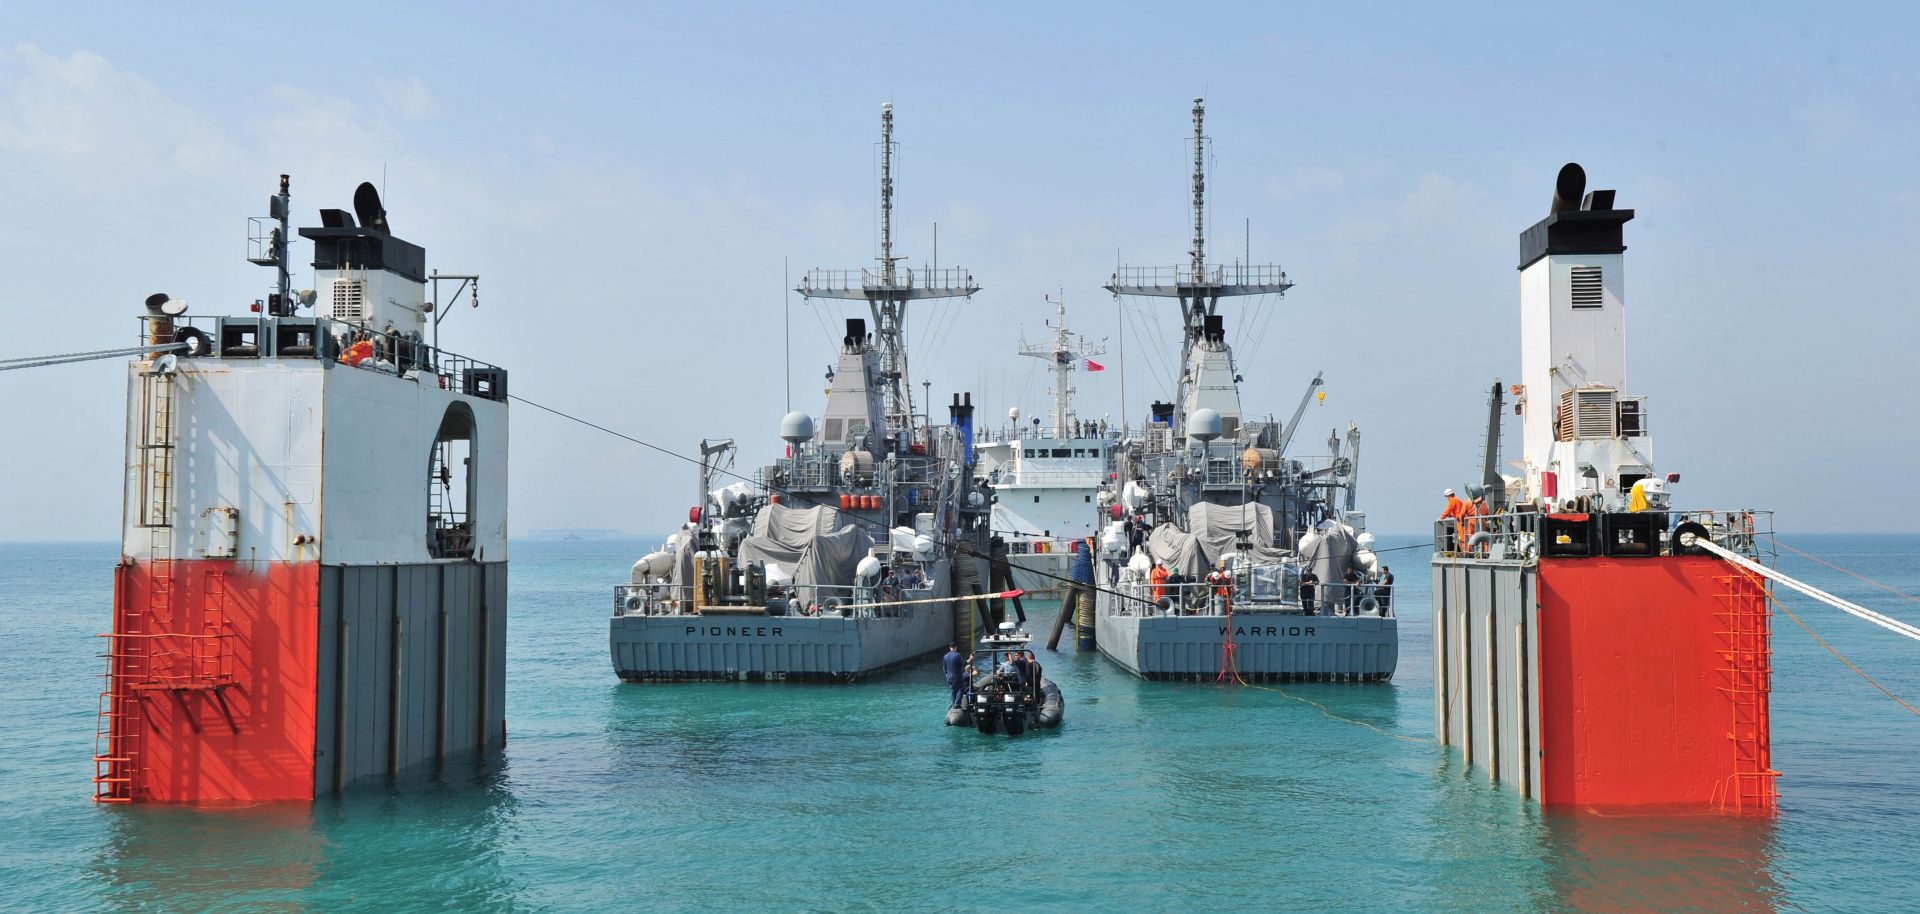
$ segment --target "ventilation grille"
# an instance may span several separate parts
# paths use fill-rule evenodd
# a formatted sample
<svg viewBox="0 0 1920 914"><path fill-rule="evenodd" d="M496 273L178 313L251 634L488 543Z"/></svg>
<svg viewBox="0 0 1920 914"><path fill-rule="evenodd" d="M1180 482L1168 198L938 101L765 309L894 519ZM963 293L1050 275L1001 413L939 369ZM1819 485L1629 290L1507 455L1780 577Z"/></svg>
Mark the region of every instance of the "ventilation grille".
<svg viewBox="0 0 1920 914"><path fill-rule="evenodd" d="M333 282L331 293L330 312L329 316L334 320L358 324L365 323L366 319L364 308L364 284L358 280L340 279Z"/></svg>
<svg viewBox="0 0 1920 914"><path fill-rule="evenodd" d="M1571 278L1572 298L1572 307L1578 309L1597 309L1603 306L1602 268L1595 266L1580 266L1572 268Z"/></svg>
<svg viewBox="0 0 1920 914"><path fill-rule="evenodd" d="M1609 439L1618 437L1616 400L1617 392L1611 388L1578 388L1562 391L1559 405L1558 440L1567 441L1578 439Z"/></svg>

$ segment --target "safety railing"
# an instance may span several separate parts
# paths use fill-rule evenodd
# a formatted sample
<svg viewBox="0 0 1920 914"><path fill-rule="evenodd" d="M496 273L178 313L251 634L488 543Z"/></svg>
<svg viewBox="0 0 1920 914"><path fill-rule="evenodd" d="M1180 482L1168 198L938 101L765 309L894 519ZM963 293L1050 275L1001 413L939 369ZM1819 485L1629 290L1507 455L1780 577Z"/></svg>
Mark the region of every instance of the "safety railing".
<svg viewBox="0 0 1920 914"><path fill-rule="evenodd" d="M1557 557L1672 555L1675 551L1674 534L1682 524L1694 524L1705 530L1710 539L1728 549L1756 559L1770 561L1778 556L1773 537L1773 511L1749 509L1671 509L1636 512L1568 512L1545 514L1533 511L1505 511L1459 518L1442 518L1433 525L1436 555L1527 563L1542 555Z"/></svg>
<svg viewBox="0 0 1920 914"><path fill-rule="evenodd" d="M1123 266L1111 274L1108 289L1163 289L1200 285L1239 286L1290 286L1287 274L1276 264L1236 264L1207 264L1198 273L1190 266Z"/></svg>
<svg viewBox="0 0 1920 914"><path fill-rule="evenodd" d="M666 583L644 583L640 584L621 584L614 587L613 616L683 615L693 612L692 586Z"/></svg>
<svg viewBox="0 0 1920 914"><path fill-rule="evenodd" d="M933 604L901 604L905 601L930 599L935 596L929 583L918 577L904 580L898 578L870 587L854 585L772 585L768 587L766 604L760 608L770 615L786 615L802 617L837 616L852 618L894 618L908 616ZM704 607L695 607L693 585L664 583L622 583L613 587L613 615L617 617L634 616L680 616L701 615ZM735 611L753 608L746 604L729 604L726 608Z"/></svg>
<svg viewBox="0 0 1920 914"><path fill-rule="evenodd" d="M1338 616L1391 616L1394 586L1377 580L1326 583L1304 580L1298 563L1245 566L1232 574L1233 584L1224 587L1216 582L1122 582L1112 588L1117 599L1108 602L1108 614L1132 616L1225 616L1230 604L1234 613L1287 613Z"/></svg>
<svg viewBox="0 0 1920 914"><path fill-rule="evenodd" d="M1097 422L1083 421L1084 429L1071 429L1068 436L1057 436L1055 426L1047 425L1028 428L1014 427L976 428L974 433L976 444L1004 443L1024 441L1041 442L1108 439L1115 440L1126 437L1135 431L1114 425L1110 426L1103 419ZM1080 435L1072 432L1083 431Z"/></svg>
<svg viewBox="0 0 1920 914"><path fill-rule="evenodd" d="M901 266L895 268L890 284L885 273L868 268L854 269L813 268L805 272L798 290L805 296L829 296L885 290L917 290L961 294L969 294L979 288L966 268L916 268Z"/></svg>
<svg viewBox="0 0 1920 914"><path fill-rule="evenodd" d="M322 317L304 317L183 315L171 317L149 315L140 319L140 346L170 342L187 344L181 355L196 358L256 359L266 358L323 360L409 379L433 377L440 388L496 401L505 401L507 371L495 365L428 345L416 335L389 333Z"/></svg>

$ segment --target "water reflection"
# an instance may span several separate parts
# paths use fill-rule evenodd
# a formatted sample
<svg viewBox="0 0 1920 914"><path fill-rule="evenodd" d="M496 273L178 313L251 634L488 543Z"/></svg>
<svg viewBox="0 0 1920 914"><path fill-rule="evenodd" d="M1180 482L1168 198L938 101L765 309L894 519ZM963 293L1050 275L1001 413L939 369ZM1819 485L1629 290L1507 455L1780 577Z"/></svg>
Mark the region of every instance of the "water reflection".
<svg viewBox="0 0 1920 914"><path fill-rule="evenodd" d="M518 890L502 865L509 852L516 809L507 787L505 760L498 752L452 759L439 772L414 776L407 780L360 787L318 802L206 807L123 806L101 811L108 820L106 841L96 853L91 866L109 908L132 910L325 912L379 900L381 910L496 908Z"/></svg>
<svg viewBox="0 0 1920 914"><path fill-rule="evenodd" d="M1779 909L1783 892L1773 873L1777 826L1773 819L1709 815L1606 815L1583 811L1552 811L1543 816L1542 845L1547 858L1553 861L1548 881L1554 910L1580 912L1770 912Z"/></svg>

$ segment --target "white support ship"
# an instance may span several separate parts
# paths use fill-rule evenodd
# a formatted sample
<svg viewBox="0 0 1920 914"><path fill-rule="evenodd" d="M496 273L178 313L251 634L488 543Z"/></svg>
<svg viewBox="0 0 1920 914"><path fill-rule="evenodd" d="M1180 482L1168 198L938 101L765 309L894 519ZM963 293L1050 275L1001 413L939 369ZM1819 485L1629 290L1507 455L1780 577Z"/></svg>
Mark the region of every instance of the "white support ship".
<svg viewBox="0 0 1920 914"><path fill-rule="evenodd" d="M1052 426L1042 426L1040 417L1032 417L1031 428L1023 426L1018 406L1009 410L1006 428L982 430L976 446L979 462L976 472L985 476L995 492L992 519L996 555L1004 545L1014 586L1030 593L1046 594L1062 590L1068 578L1074 553L1098 532L1099 520L1092 511L1113 468L1111 455L1123 432L1102 420L1083 420L1074 413L1072 375L1076 370L1100 371L1105 368L1091 358L1105 353L1104 345L1071 333L1067 328L1064 295L1058 300L1051 341L1022 345L1018 354L1046 361L1053 375Z"/></svg>
<svg viewBox="0 0 1920 914"><path fill-rule="evenodd" d="M1287 449L1321 380L1317 377L1289 422L1257 421L1241 407L1239 374L1218 308L1220 298L1283 293L1293 285L1276 265L1210 265L1205 261L1204 106L1194 99L1193 237L1189 267L1119 269L1106 288L1115 294L1178 299L1182 310L1182 370L1173 404L1156 404L1148 429L1128 437L1116 455L1115 497L1123 517L1108 520L1098 539L1094 632L1100 651L1130 672L1148 679L1386 680L1396 669L1398 643L1390 583L1381 576L1363 514L1354 510L1359 438L1357 426L1329 436L1325 458L1293 457Z"/></svg>
<svg viewBox="0 0 1920 914"><path fill-rule="evenodd" d="M288 275L289 180L283 175L268 217L254 220L252 263L277 269L276 291L241 316L187 317L185 303L160 293L148 299L141 343L154 349L128 364L122 559L117 567L107 689L101 696L95 798L108 802L256 802L311 799L365 779L400 774L503 742L506 616L508 407L506 371L427 346L423 332L438 303L429 294L424 249L392 235L375 187L360 184L353 208L321 210L321 226L299 230L313 244L314 291L293 292Z"/></svg>
<svg viewBox="0 0 1920 914"><path fill-rule="evenodd" d="M892 107L889 103L882 112L881 248L877 270L810 270L798 291L809 297L865 301L873 322L848 318L820 422L803 412L789 413L780 423L788 454L747 480L720 485L734 449L733 442L704 443L699 503L665 547L638 560L629 581L615 587L608 646L616 674L628 681L733 680L850 681L939 651L951 640L972 642L975 604L950 598L985 593L989 494L973 473L971 396L955 395L946 424L931 423L926 404L914 404L904 329L908 303L931 298L970 297L979 289L964 268L911 270L892 252Z"/></svg>

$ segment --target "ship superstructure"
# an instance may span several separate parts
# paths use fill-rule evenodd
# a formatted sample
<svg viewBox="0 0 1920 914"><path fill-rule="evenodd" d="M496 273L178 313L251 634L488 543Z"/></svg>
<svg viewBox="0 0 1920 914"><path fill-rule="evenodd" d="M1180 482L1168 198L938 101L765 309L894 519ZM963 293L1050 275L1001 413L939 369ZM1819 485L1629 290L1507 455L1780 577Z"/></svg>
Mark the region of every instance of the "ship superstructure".
<svg viewBox="0 0 1920 914"><path fill-rule="evenodd" d="M972 395L954 395L945 423L932 422L929 404L915 403L905 329L909 304L926 299L972 296L979 289L965 268L910 268L893 252L893 109L882 109L880 254L875 269L808 271L797 291L810 298L865 301L870 318L849 318L828 377L827 403L818 422L806 412L791 412L780 423L787 454L747 479L728 478L733 442L704 444L699 503L667 545L636 562L630 581L615 587L609 651L617 674L629 681L765 679L847 681L933 653L954 639L969 643L976 628L971 603L952 602L954 595L984 593L990 492L973 473Z"/></svg>
<svg viewBox="0 0 1920 914"><path fill-rule="evenodd" d="M1193 237L1187 266L1117 269L1106 288L1116 295L1176 300L1181 310L1181 369L1172 403L1154 403L1150 424L1119 446L1098 546L1095 634L1100 651L1131 672L1147 678L1226 678L1378 681L1392 676L1397 660L1397 628L1390 586L1381 579L1363 514L1355 510L1359 430L1329 433L1325 457L1294 456L1288 450L1322 381L1316 375L1294 415L1284 424L1246 409L1240 397L1242 378L1225 330L1222 300L1284 293L1294 285L1277 265L1209 264L1206 259L1204 102L1194 99Z"/></svg>
<svg viewBox="0 0 1920 914"><path fill-rule="evenodd" d="M1105 345L1069 331L1063 294L1055 298L1056 312L1049 340L1021 344L1018 354L1045 362L1053 378L1050 424L1043 425L1040 416L1023 425L1018 406L1009 409L1007 426L977 432L978 473L985 474L996 495L992 513L993 535L1005 545L1014 585L1032 594L1059 590L1067 580L1072 555L1097 533L1100 520L1091 509L1113 470L1112 451L1124 431L1102 420L1082 419L1073 409L1075 372L1105 370L1094 358L1105 354Z"/></svg>
<svg viewBox="0 0 1920 914"><path fill-rule="evenodd" d="M104 801L233 802L309 799L366 779L414 770L503 741L507 544L507 372L426 344L427 321L438 316L439 275L426 273L424 249L393 235L375 187L361 184L352 210L322 209L320 226L299 229L313 245L314 289L295 292L289 278L289 180L283 175L268 218L256 219L251 262L276 269L277 284L249 315L187 316L184 302L160 293L148 299L141 339L155 350L128 364L123 530L96 760L96 798Z"/></svg>
<svg viewBox="0 0 1920 914"><path fill-rule="evenodd" d="M1672 506L1668 486L1680 480L1655 465L1646 398L1628 394L1625 336L1624 227L1635 211L1616 207L1614 190L1585 191L1585 171L1570 163L1559 172L1550 214L1520 235L1521 384L1491 386L1480 495L1487 507L1437 523L1433 583L1436 735L1471 763L1546 804L1587 807L1713 807L1748 812L1772 810L1776 796L1770 756L1770 599L1763 580L1696 545L1705 539L1732 554L1771 559L1771 513L1752 510L1684 510ZM1510 394L1522 426L1521 474L1507 477L1500 463L1500 423Z"/></svg>

